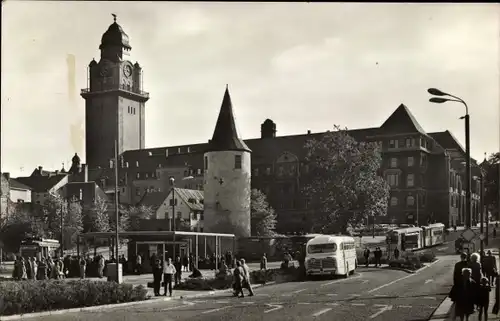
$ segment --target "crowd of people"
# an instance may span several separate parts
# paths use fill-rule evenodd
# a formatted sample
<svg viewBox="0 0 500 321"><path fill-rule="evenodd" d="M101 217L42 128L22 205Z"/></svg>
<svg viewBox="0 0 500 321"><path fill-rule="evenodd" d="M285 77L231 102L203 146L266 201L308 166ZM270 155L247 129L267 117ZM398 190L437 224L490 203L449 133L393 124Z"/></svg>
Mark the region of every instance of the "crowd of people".
<svg viewBox="0 0 500 321"><path fill-rule="evenodd" d="M458 318L462 321L468 321L470 316L476 311L479 313L479 320L487 320L492 285L495 284L495 305L492 310L493 314L498 314L499 288L499 280L497 267L495 258L489 250L485 254L483 250L482 254L476 253L470 254L463 252L460 256L461 260L455 264L453 275L453 286L449 295L455 306L454 313L454 319Z"/></svg>

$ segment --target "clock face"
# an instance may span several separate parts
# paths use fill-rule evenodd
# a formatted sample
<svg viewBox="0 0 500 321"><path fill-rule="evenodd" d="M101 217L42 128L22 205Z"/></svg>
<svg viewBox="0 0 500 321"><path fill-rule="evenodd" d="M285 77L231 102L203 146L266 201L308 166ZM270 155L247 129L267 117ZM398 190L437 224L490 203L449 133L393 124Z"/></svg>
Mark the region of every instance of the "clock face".
<svg viewBox="0 0 500 321"><path fill-rule="evenodd" d="M132 67L130 65L126 65L124 68L124 74L126 77L130 77L132 73Z"/></svg>

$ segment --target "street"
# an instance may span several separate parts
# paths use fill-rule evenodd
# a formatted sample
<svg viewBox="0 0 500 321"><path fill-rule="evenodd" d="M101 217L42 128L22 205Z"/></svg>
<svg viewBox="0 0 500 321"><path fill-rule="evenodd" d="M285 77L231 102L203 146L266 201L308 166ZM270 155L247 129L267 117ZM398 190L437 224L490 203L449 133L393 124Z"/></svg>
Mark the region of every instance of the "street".
<svg viewBox="0 0 500 321"><path fill-rule="evenodd" d="M415 274L410 274L400 271L375 268L359 268L356 274L346 279L321 280L315 281L284 283L257 288L255 297L235 298L227 293L196 299L174 300L163 302L153 302L136 306L89 312L83 312L34 318L39 321L79 320L83 321L100 319L122 321L140 319L144 321L195 320L274 320L344 320L348 321L383 320L413 321L418 320L427 320L449 291L453 265L456 261L456 256L443 256L435 263Z"/></svg>

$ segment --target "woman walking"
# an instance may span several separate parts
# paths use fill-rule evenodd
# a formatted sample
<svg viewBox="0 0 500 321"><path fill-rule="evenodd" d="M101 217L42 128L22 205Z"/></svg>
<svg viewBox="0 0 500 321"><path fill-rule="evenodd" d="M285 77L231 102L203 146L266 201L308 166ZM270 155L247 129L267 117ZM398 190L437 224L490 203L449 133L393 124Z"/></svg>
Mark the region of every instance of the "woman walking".
<svg viewBox="0 0 500 321"><path fill-rule="evenodd" d="M475 281L471 277L472 272L470 268L464 268L462 271L462 281L454 285L450 293L450 297L455 304L455 318L459 317L461 321L469 321L469 316L474 313L474 305L476 302L476 289L477 289Z"/></svg>

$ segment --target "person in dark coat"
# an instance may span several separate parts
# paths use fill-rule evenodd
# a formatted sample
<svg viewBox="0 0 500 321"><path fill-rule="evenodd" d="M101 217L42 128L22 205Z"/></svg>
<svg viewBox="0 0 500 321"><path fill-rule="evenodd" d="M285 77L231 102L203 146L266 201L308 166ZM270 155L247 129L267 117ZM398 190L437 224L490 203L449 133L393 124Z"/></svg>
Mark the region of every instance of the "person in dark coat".
<svg viewBox="0 0 500 321"><path fill-rule="evenodd" d="M492 253L489 249L486 256L483 259L483 272L488 279L490 285L494 284L494 280L495 274L497 270L496 258L492 255Z"/></svg>
<svg viewBox="0 0 500 321"><path fill-rule="evenodd" d="M462 278L462 271L463 269L468 267L467 255L466 253L462 253L461 252L460 257L461 260L455 264L453 275L453 284L455 285L461 282Z"/></svg>
<svg viewBox="0 0 500 321"><path fill-rule="evenodd" d="M181 282L182 276L182 264L180 256L176 257L176 260L174 264L176 271L175 275L174 276L174 284L177 285Z"/></svg>
<svg viewBox="0 0 500 321"><path fill-rule="evenodd" d="M153 283L154 295L156 296L160 296L161 282L163 274L163 268L161 263L159 259L156 259L156 260L153 265L152 270L153 268Z"/></svg>
<svg viewBox="0 0 500 321"><path fill-rule="evenodd" d="M397 261L399 258L400 253L398 248L397 247L394 251L394 257Z"/></svg>
<svg viewBox="0 0 500 321"><path fill-rule="evenodd" d="M485 321L489 320L488 319L488 318L489 296L491 291L491 287L487 278L483 277L479 286L478 285L477 299L477 303L479 310L479 320L482 320L483 313L485 317Z"/></svg>
<svg viewBox="0 0 500 321"><path fill-rule="evenodd" d="M363 255L365 259L366 266L367 268L369 264L370 250L367 248L365 248Z"/></svg>
<svg viewBox="0 0 500 321"><path fill-rule="evenodd" d="M241 263L238 259L236 262L236 268L235 268L233 273L234 281L233 286L234 292L234 296L239 296L237 297L243 298L244 296L243 289L243 285L245 281L245 273L241 267Z"/></svg>
<svg viewBox="0 0 500 321"><path fill-rule="evenodd" d="M453 286L450 293L450 297L455 304L455 316L460 318L460 321L468 321L470 315L474 313L474 304L476 300L475 296L477 287L474 281L471 277L472 272L470 268L464 268L462 271L462 279L458 283Z"/></svg>

